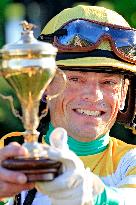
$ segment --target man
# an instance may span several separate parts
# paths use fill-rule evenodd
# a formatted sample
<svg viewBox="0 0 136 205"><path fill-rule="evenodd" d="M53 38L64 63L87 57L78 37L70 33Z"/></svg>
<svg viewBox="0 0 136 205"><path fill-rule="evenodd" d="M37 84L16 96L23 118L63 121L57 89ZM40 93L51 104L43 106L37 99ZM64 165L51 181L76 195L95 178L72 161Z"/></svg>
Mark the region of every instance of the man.
<svg viewBox="0 0 136 205"><path fill-rule="evenodd" d="M109 132L114 123L118 114L118 120L127 122L133 120L135 98L131 94L134 96L134 78L136 71L134 52L134 39L136 31L130 28L126 21L118 14L110 10L100 7L80 6L64 10L50 21L45 28L39 38L41 40L49 41L58 47L57 64L65 73L67 77L67 84L65 90L58 98L54 99L48 103L50 111L50 124L49 129L43 140L47 143L52 145L46 149L49 158L61 161L63 165L62 174L51 182L28 184L25 175L17 172L13 172L0 168L0 186L1 188L0 197L10 197L22 191L21 196L21 204L41 204L66 205L115 204L131 204L135 204L136 184L136 149L134 145L129 145L114 138L109 138ZM9 157L27 155L27 151L22 147L15 143L0 150L0 161ZM53 81L45 92L47 95L57 90L60 85ZM125 114L121 114L120 110L124 109L128 87L130 87L128 105ZM35 186L39 192L34 191L28 194L24 190L33 188ZM128 110L131 111L128 116ZM11 200L10 204L13 204Z"/></svg>

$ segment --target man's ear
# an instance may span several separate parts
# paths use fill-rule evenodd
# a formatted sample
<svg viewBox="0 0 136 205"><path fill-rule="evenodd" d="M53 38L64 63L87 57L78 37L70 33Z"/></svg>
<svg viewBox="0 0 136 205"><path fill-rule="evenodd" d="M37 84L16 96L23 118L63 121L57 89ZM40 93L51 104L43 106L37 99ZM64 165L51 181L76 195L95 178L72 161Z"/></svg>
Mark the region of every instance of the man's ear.
<svg viewBox="0 0 136 205"><path fill-rule="evenodd" d="M129 81L130 80L126 79L125 78L124 83L122 87L121 95L120 106L120 110L124 110L126 97L127 95L129 85Z"/></svg>

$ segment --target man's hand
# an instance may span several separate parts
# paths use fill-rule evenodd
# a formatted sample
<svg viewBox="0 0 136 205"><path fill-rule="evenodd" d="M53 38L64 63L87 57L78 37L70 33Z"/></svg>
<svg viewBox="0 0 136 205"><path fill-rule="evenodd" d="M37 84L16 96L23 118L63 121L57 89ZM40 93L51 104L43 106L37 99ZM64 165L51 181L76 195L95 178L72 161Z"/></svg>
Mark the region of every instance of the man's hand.
<svg viewBox="0 0 136 205"><path fill-rule="evenodd" d="M27 178L23 173L15 171L11 171L6 169L1 166L1 162L6 159L19 156L25 156L28 154L26 149L19 145L18 143L14 142L5 147L1 149L0 150L0 198L9 197L11 197L17 194L23 190L30 189L32 189L34 185L29 183L27 183Z"/></svg>
<svg viewBox="0 0 136 205"><path fill-rule="evenodd" d="M47 154L49 158L54 160L61 161L63 166L62 169L62 174L60 175L52 181L50 182L37 182L36 184L36 188L41 192L48 195L51 199L53 205L92 205L93 203L93 196L98 193L96 193L94 189L95 180L96 176L88 169L85 169L83 163L78 156L75 155L74 152L70 151L67 144L67 135L66 131L62 128L57 128L51 133L50 140L51 145L47 150ZM97 176L97 181L100 185L97 186L100 187L99 191L103 191L104 187L103 184Z"/></svg>

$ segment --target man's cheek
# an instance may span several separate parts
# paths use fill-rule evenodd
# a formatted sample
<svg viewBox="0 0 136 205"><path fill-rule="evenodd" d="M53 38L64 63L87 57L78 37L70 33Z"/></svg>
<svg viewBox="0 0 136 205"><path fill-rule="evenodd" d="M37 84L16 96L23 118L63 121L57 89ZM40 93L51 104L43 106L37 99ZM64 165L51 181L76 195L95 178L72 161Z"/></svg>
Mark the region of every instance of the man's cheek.
<svg viewBox="0 0 136 205"><path fill-rule="evenodd" d="M113 114L117 114L119 110L120 106L120 100L117 96L112 99L112 103L111 108L112 106L112 112Z"/></svg>

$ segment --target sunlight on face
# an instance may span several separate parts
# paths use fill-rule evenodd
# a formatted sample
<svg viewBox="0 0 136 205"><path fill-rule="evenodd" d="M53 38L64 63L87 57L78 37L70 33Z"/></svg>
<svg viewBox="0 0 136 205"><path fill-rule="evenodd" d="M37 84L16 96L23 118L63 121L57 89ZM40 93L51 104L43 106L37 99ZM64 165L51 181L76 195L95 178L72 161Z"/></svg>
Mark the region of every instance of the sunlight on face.
<svg viewBox="0 0 136 205"><path fill-rule="evenodd" d="M65 71L67 78L67 85L65 91L60 96L53 100L49 102L50 113L51 117L51 121L55 127L61 126L67 130L69 136L81 141L90 141L99 137L109 131L115 121L119 108L120 104L122 100L122 93L124 92L122 86L124 81L122 75L103 73L88 72L70 71ZM48 93L52 92L57 89L58 86L60 86L60 82L59 84L54 82L48 87Z"/></svg>

